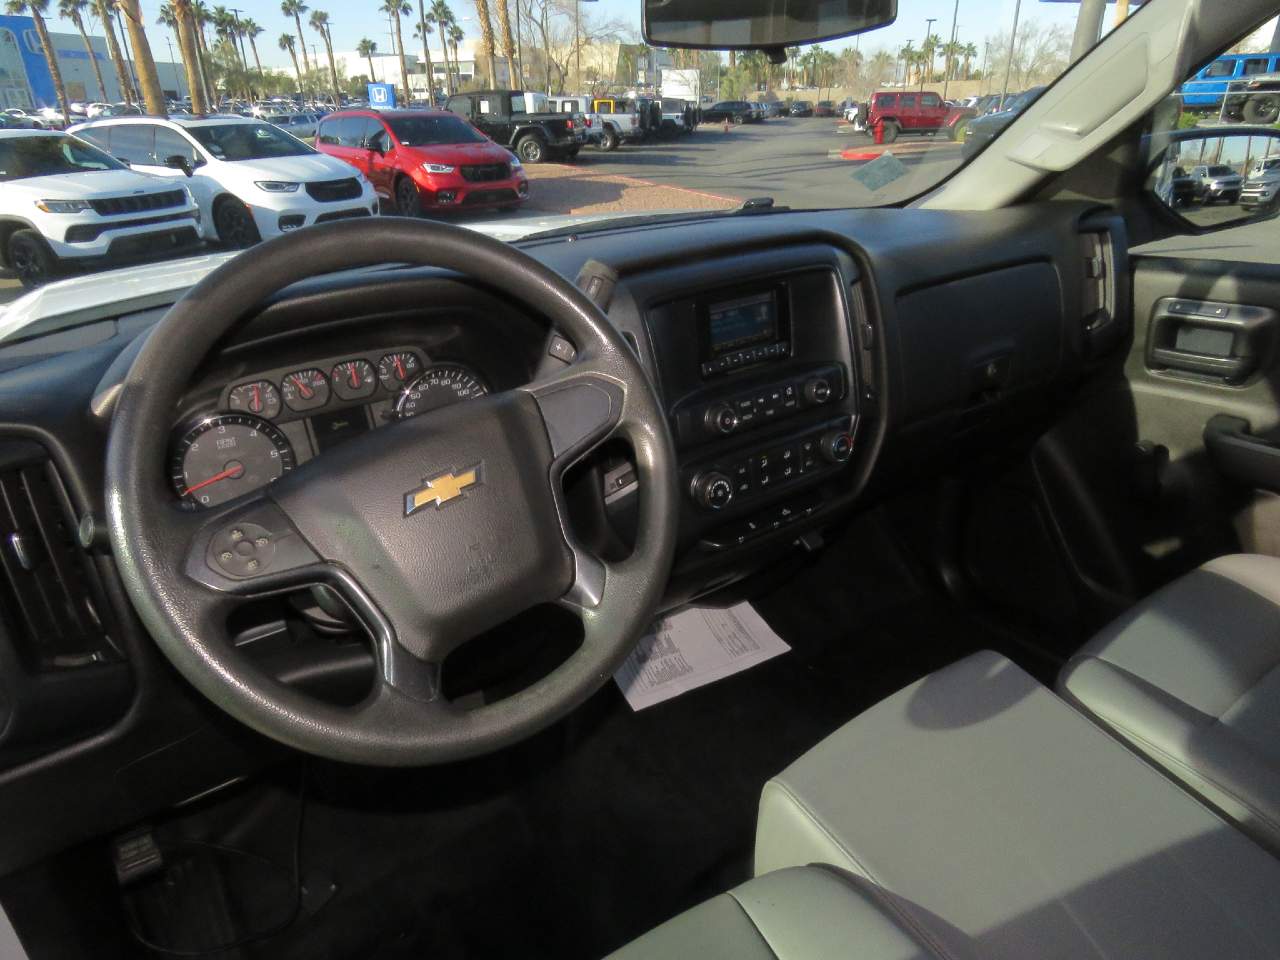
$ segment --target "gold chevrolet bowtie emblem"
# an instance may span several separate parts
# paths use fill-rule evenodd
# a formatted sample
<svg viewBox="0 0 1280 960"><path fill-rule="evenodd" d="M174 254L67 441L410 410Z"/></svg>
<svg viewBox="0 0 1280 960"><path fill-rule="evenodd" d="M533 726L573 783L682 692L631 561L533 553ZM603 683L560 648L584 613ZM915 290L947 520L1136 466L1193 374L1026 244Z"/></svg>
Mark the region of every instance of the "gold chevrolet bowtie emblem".
<svg viewBox="0 0 1280 960"><path fill-rule="evenodd" d="M438 509L448 503L464 496L464 491L470 488L481 484L481 475L480 464L458 472L446 472L426 480L424 486L405 494L405 517L409 516L429 506L434 506Z"/></svg>

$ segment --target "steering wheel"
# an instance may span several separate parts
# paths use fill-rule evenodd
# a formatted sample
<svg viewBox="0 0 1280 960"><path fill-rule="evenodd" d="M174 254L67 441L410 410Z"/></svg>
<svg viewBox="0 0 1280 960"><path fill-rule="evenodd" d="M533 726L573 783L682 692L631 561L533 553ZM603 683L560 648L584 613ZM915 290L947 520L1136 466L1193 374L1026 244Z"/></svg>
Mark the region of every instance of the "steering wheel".
<svg viewBox="0 0 1280 960"><path fill-rule="evenodd" d="M594 304L565 279L512 247L467 229L427 221L389 218L335 222L269 241L215 270L178 301L152 331L125 378L110 430L106 475L108 524L116 561L140 619L177 669L213 702L252 728L303 751L343 761L381 765L426 765L489 752L536 732L581 703L612 676L648 624L667 581L674 550L678 512L674 447L658 397L634 352ZM320 274L390 262L443 268L468 276L549 320L578 348L573 364L524 387L446 407L364 434L299 466L275 483L213 510L184 511L166 485L166 451L174 411L197 368L220 340L286 286ZM373 636L379 677L370 695L354 708L325 703L272 679L232 646L226 617L245 600L316 584L335 590ZM463 642L543 602L575 611L583 626L582 645L551 673L507 699L465 710L442 695L441 664ZM623 560L603 559L582 548L569 529L562 480L567 468L614 436L626 439L634 452L639 484L639 531L633 551Z"/></svg>

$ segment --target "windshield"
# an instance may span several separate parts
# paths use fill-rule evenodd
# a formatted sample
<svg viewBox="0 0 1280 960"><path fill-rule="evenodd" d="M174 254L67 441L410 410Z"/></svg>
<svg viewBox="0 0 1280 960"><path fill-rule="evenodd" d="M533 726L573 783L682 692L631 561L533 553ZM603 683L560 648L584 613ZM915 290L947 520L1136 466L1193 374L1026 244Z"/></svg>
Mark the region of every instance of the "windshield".
<svg viewBox="0 0 1280 960"><path fill-rule="evenodd" d="M396 117L387 119L387 124L398 141L404 146L413 147L448 144L459 144L483 142L487 139L468 123L457 116Z"/></svg>
<svg viewBox="0 0 1280 960"><path fill-rule="evenodd" d="M310 154L316 152L299 140L269 124L261 122L247 122L188 127L187 131L216 159L229 161L259 160Z"/></svg>
<svg viewBox="0 0 1280 960"><path fill-rule="evenodd" d="M70 136L32 136L0 139L0 182L53 175L127 169L124 165L99 149Z"/></svg>

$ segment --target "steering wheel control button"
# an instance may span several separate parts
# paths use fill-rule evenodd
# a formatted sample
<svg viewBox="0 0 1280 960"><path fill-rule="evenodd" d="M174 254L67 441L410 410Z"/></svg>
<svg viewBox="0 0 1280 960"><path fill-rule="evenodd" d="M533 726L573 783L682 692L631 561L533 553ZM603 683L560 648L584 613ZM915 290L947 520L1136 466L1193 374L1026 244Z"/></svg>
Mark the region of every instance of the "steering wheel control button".
<svg viewBox="0 0 1280 960"><path fill-rule="evenodd" d="M722 510L734 500L734 482L723 473L712 472L697 475L691 483L691 492L694 500L700 507L710 510Z"/></svg>
<svg viewBox="0 0 1280 960"><path fill-rule="evenodd" d="M214 566L225 575L235 578L242 578L260 575L270 568L276 556L276 546L272 532L256 523L242 522L228 525L216 533L211 541L209 550Z"/></svg>

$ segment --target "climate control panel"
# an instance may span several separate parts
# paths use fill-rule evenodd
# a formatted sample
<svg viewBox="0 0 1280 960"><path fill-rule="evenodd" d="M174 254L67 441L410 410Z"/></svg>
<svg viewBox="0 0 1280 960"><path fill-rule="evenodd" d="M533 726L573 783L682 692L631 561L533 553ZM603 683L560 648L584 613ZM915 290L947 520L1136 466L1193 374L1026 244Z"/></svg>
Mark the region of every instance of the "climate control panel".
<svg viewBox="0 0 1280 960"><path fill-rule="evenodd" d="M702 397L680 408L675 415L676 432L682 447L739 435L771 425L800 413L835 404L845 397L846 389L842 367L831 364L780 380L767 382L748 389L743 388L709 398Z"/></svg>

